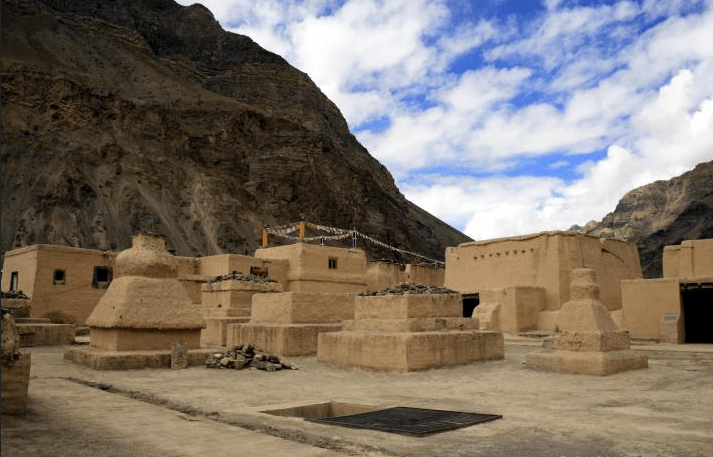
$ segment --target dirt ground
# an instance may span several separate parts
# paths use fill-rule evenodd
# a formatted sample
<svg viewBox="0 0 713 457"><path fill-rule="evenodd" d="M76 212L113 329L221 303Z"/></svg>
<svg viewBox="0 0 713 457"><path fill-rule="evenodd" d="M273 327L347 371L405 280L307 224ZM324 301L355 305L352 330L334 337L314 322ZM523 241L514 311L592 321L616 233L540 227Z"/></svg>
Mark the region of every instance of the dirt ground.
<svg viewBox="0 0 713 457"><path fill-rule="evenodd" d="M345 455L425 456L430 455L479 456L603 456L620 457L649 456L713 456L713 345L634 345L649 356L649 368L603 377L559 374L529 370L523 363L526 353L543 350L539 342L521 338L507 338L505 360L403 374L385 373L335 367L317 362L313 356L290 359L301 368L296 371L219 370L194 367L183 370L94 371L64 360L62 347L32 347L32 367L27 415L2 417L2 455L28 457L63 455L96 456ZM503 415L503 419L424 437L416 437L318 424L295 417L272 416L261 411L333 401L378 407L405 406Z"/></svg>

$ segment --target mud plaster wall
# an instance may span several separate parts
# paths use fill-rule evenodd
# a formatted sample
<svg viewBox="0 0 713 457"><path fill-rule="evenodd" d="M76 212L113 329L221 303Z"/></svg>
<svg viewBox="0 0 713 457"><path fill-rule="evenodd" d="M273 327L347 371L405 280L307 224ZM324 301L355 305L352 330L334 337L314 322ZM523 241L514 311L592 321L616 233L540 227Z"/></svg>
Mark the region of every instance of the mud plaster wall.
<svg viewBox="0 0 713 457"><path fill-rule="evenodd" d="M285 291L334 292L358 292L366 290L367 264L366 257L363 250L338 248L298 243L299 244L260 249L256 251L255 256L260 259L286 259L289 264L286 287L282 286Z"/></svg>
<svg viewBox="0 0 713 457"><path fill-rule="evenodd" d="M436 286L444 286L445 269L432 267L408 264L404 266L397 264L378 262L369 262L367 269L367 289L372 291L381 290L402 283L412 283Z"/></svg>
<svg viewBox="0 0 713 457"><path fill-rule="evenodd" d="M11 284L11 276L12 272L18 272L18 285L17 289L22 291L30 297L33 295L36 275L36 269L39 246L29 246L6 252L4 258L1 287L3 291L9 291Z"/></svg>
<svg viewBox="0 0 713 457"><path fill-rule="evenodd" d="M172 258L177 270L177 275L196 275L200 274L200 259L189 257L177 256L172 257Z"/></svg>
<svg viewBox="0 0 713 457"><path fill-rule="evenodd" d="M219 255L204 257L200 259L200 274L208 276L217 276L227 274L235 271L245 274L250 274L253 267L266 270L268 277L279 281L284 290L288 283L288 275L289 261L285 259L264 259L234 254Z"/></svg>
<svg viewBox="0 0 713 457"><path fill-rule="evenodd" d="M60 311L66 314L76 323L83 323L92 311L97 302L103 295L107 288L93 287L94 267L113 267L113 261L118 253L70 247L46 245L38 245L6 253L4 272L19 271L19 288L32 299L31 317L39 317L49 312ZM64 270L64 281L55 284L54 278L55 270ZM3 291L9 288L10 274L3 274Z"/></svg>
<svg viewBox="0 0 713 457"><path fill-rule="evenodd" d="M600 300L608 310L621 309L620 279L641 279L641 270L636 246L630 243L565 232L546 232L540 234L486 241L466 243L446 250L445 286L466 293L480 290L516 286L542 287L545 292L545 310L556 310L569 299L569 273L572 269L585 267L595 269L601 291Z"/></svg>
<svg viewBox="0 0 713 457"><path fill-rule="evenodd" d="M443 286L445 278L445 268L440 268L425 266L408 264L405 268L405 277L401 282L406 282L436 286Z"/></svg>
<svg viewBox="0 0 713 457"><path fill-rule="evenodd" d="M663 254L663 272L664 278L688 278L713 277L713 239L705 239L703 240L692 240L684 241L681 245L669 246L665 246Z"/></svg>
<svg viewBox="0 0 713 457"><path fill-rule="evenodd" d="M621 282L623 306L623 330L629 331L632 338L659 339L663 315L681 315L680 282L675 278L663 278L665 279L641 280L626 280Z"/></svg>

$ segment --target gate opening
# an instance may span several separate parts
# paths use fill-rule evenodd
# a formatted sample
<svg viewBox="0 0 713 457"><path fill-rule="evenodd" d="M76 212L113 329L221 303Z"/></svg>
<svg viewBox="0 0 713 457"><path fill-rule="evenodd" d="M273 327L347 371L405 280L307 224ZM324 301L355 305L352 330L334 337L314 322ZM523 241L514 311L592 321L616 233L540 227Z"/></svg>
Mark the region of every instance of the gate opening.
<svg viewBox="0 0 713 457"><path fill-rule="evenodd" d="M681 301L684 326L685 343L713 344L713 283L681 283Z"/></svg>

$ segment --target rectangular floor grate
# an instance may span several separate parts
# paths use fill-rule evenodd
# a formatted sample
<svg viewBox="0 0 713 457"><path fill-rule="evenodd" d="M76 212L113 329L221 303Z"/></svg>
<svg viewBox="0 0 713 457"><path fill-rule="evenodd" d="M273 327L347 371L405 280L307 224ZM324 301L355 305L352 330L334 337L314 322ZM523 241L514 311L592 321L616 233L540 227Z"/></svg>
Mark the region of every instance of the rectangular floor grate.
<svg viewBox="0 0 713 457"><path fill-rule="evenodd" d="M438 410L404 407L391 408L358 414L334 417L328 417L312 420L321 423L356 428L360 428L414 436L424 436L465 427L502 418L501 415L484 414Z"/></svg>

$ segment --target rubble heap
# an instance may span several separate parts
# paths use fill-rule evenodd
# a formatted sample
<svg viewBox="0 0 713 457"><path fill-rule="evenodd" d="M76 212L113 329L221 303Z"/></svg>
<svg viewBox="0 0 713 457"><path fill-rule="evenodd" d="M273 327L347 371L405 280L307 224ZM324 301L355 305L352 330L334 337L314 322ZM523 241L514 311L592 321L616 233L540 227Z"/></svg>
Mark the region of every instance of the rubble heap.
<svg viewBox="0 0 713 457"><path fill-rule="evenodd" d="M359 296L378 296L393 295L416 294L457 294L457 291L443 287L425 285L410 283L400 283L402 284L378 291L371 291L360 293Z"/></svg>
<svg viewBox="0 0 713 457"><path fill-rule="evenodd" d="M231 272L231 273L215 277L210 280L210 283L214 283L231 280L243 281L247 282L260 283L274 283L279 281L272 278L266 276L262 276L251 274L243 274L236 271Z"/></svg>
<svg viewBox="0 0 713 457"><path fill-rule="evenodd" d="M246 344L242 346L235 346L233 349L223 353L216 353L206 360L206 368L223 368L240 370L246 368L253 368L273 372L284 368L296 370L298 368L275 355L265 353L252 345Z"/></svg>

